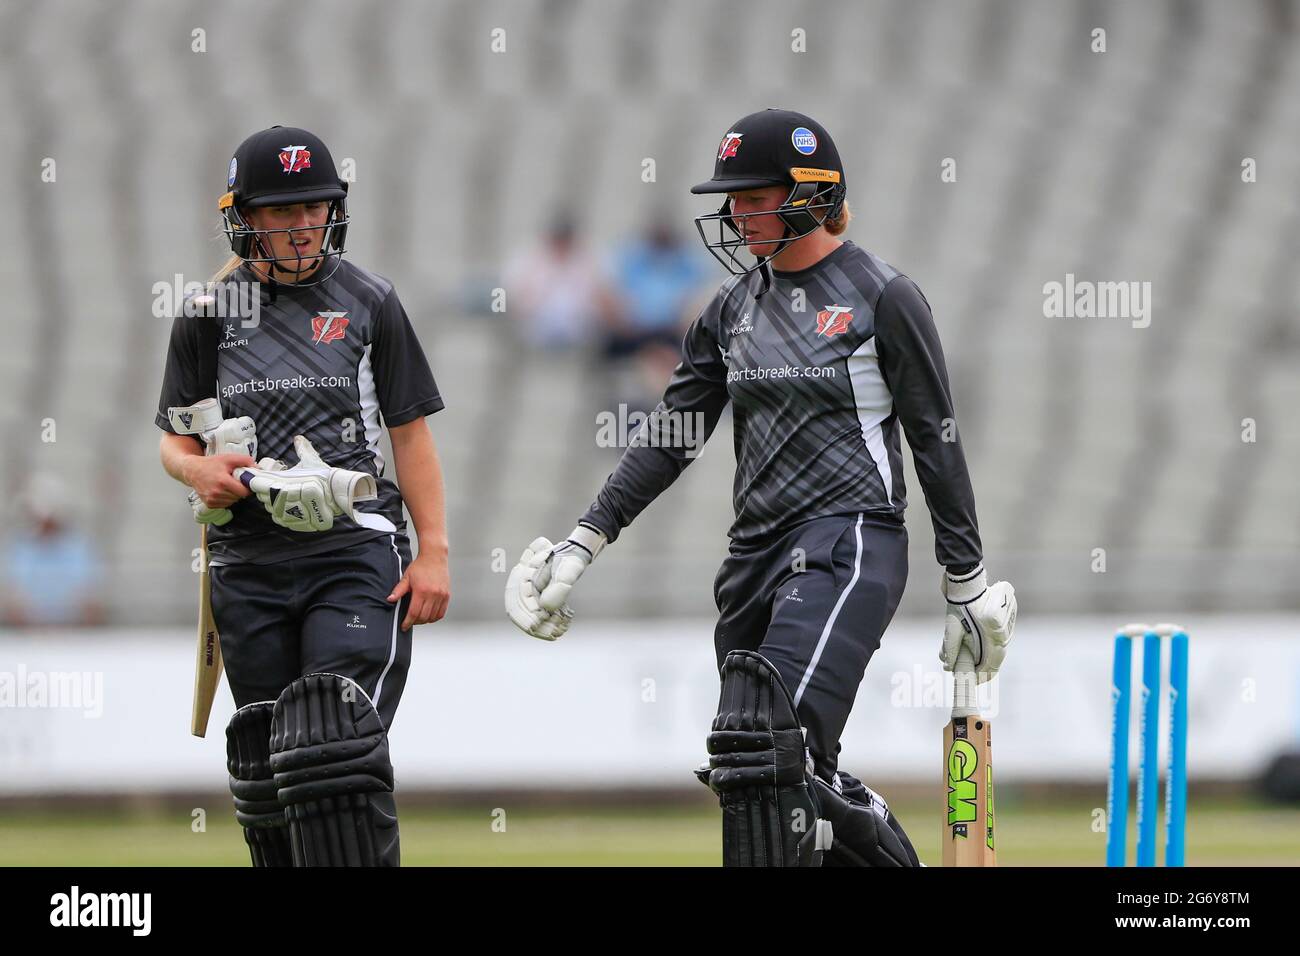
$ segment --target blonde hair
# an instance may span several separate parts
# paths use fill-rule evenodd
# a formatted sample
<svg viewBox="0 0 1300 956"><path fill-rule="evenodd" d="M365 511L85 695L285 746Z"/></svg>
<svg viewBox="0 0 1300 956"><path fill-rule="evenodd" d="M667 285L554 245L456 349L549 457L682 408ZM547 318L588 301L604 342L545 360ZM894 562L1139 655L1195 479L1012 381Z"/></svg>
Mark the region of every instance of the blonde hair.
<svg viewBox="0 0 1300 956"><path fill-rule="evenodd" d="M232 254L221 267L212 277L209 284L211 285L225 281L244 261L238 256Z"/></svg>
<svg viewBox="0 0 1300 956"><path fill-rule="evenodd" d="M852 218L852 213L847 199L845 199L837 216L825 218L823 225L831 236L838 236L845 232Z"/></svg>
<svg viewBox="0 0 1300 956"><path fill-rule="evenodd" d="M225 281L244 262L239 256L232 254L209 280L209 291L212 291L212 286ZM218 228L218 238L223 245L228 243L224 228ZM223 225L225 220L223 215Z"/></svg>

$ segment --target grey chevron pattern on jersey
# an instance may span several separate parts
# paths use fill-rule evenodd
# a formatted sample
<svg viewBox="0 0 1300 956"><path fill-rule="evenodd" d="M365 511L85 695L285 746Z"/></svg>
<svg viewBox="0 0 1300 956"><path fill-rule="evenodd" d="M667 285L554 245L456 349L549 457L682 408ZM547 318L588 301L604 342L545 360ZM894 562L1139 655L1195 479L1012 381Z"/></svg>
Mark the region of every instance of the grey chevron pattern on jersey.
<svg viewBox="0 0 1300 956"><path fill-rule="evenodd" d="M822 260L801 272L774 272L767 291L756 273L728 280L685 335L682 359L643 434L658 439L631 445L583 519L613 538L689 465L692 456L674 445L674 413L702 415L709 434L729 401L733 408L736 471L733 492L735 518L729 534L737 542L757 541L812 518L865 512L901 520L906 504L900 437L906 429L936 528L936 548L942 564L963 565L980 559L980 546L970 483L959 439L945 425L954 415L943 355L928 304L913 282L883 260L847 241Z"/></svg>

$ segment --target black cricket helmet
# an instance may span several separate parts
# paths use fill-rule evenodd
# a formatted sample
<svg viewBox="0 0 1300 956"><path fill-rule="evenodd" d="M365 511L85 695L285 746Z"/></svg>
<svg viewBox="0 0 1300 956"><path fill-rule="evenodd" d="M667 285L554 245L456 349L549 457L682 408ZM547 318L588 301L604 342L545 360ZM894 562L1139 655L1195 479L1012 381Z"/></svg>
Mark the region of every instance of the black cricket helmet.
<svg viewBox="0 0 1300 956"><path fill-rule="evenodd" d="M801 237L811 233L841 212L847 191L839 152L826 130L812 118L793 111L768 109L745 116L731 126L718 147L713 178L692 187L692 194L730 193L773 186L789 186L789 194L777 209L736 217L731 214L731 200L728 196L717 213L695 217L695 223L706 248L734 275L744 275L762 266L770 257L755 257L748 253L748 244L734 220L777 215L786 227L785 237L779 241L773 256Z"/></svg>
<svg viewBox="0 0 1300 956"><path fill-rule="evenodd" d="M340 179L329 151L320 138L301 128L274 126L251 135L236 149L228 170L228 190L219 200L224 232L235 255L248 262L273 263L285 271L302 273L317 257L274 257L268 239L271 234L323 231L320 256L334 258L333 267L326 270L324 263L309 285L324 281L338 268L345 250L345 237L350 220L345 209L348 184ZM329 212L324 225L283 229L253 229L241 211L250 208L329 201Z"/></svg>

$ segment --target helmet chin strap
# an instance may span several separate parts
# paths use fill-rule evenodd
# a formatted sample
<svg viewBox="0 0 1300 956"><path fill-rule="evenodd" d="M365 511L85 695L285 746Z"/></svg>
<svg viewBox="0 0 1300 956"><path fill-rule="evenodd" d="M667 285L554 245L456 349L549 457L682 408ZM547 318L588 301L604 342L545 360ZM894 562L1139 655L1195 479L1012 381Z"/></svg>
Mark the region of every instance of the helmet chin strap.
<svg viewBox="0 0 1300 956"><path fill-rule="evenodd" d="M772 282L772 270L770 264L771 260L782 252L800 237L791 237L792 227L782 219L784 230L783 237L777 241L779 248L769 256L761 257L757 268L761 276L762 284L755 296L756 301L770 290Z"/></svg>

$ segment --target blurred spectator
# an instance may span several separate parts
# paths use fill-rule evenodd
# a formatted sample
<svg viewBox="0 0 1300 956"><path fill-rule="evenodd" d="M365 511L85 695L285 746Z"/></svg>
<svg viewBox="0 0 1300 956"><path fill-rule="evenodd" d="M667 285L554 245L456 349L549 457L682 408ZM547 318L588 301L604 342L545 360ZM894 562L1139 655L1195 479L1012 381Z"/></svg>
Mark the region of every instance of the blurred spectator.
<svg viewBox="0 0 1300 956"><path fill-rule="evenodd" d="M692 316L687 309L709 273L695 248L684 244L671 226L661 220L648 227L643 237L627 244L615 256L613 272L622 301L621 321L607 342L607 354L611 359L634 355L649 344L662 343L680 352L682 336Z"/></svg>
<svg viewBox="0 0 1300 956"><path fill-rule="evenodd" d="M507 271L508 313L520 323L520 331L527 342L537 348L552 350L582 348L596 340L600 327L613 321L617 304L597 264L581 246L574 221L569 216L558 216L553 221L541 246L513 263Z"/></svg>
<svg viewBox="0 0 1300 956"><path fill-rule="evenodd" d="M66 524L69 501L62 482L54 475L37 475L31 482L20 503L21 515L0 556L0 567L4 568L3 624L12 627L43 626L93 626L103 624L106 616L98 595L102 584L102 568L89 537Z"/></svg>
<svg viewBox="0 0 1300 956"><path fill-rule="evenodd" d="M671 225L662 219L652 222L642 237L628 243L615 254L612 270L623 306L605 342L605 356L613 362L632 360L634 367L624 390L628 403L645 412L656 403L680 357L682 337L693 316L692 310L709 271L695 247L686 245Z"/></svg>

